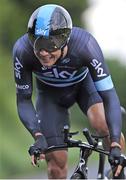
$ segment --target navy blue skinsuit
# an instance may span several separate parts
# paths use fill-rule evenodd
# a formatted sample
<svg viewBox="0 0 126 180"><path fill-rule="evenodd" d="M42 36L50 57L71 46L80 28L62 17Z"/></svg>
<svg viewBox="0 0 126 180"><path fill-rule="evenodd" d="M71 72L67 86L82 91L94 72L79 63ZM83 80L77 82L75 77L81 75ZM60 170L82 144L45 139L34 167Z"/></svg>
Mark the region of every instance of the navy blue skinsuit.
<svg viewBox="0 0 126 180"><path fill-rule="evenodd" d="M41 65L39 61L34 54L33 50L33 46L29 39L27 34L18 39L14 46L13 51L14 67L14 71L17 93L17 104L19 116L25 127L29 130L32 135L36 132L41 131L45 136L49 145L63 143L61 132L61 130L65 124L68 124L68 116L69 118L68 108L72 106L76 102L77 102L82 111L86 114L89 107L94 104L103 101L105 109L106 118L109 128L112 141L119 142L121 131L122 122L121 117L120 103L112 82L107 66L104 60L103 55L99 46L95 39L91 34L80 28L74 27L72 31L68 45L68 53L64 58L60 58L54 65L48 68ZM32 77L35 76L36 80L37 97L36 104L36 108L34 107L31 99L32 93Z"/></svg>

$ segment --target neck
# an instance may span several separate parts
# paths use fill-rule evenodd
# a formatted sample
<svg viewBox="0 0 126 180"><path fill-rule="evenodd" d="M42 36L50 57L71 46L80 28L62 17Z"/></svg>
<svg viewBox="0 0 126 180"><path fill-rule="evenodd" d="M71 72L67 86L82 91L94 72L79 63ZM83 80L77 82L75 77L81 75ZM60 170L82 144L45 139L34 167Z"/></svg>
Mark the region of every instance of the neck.
<svg viewBox="0 0 126 180"><path fill-rule="evenodd" d="M62 49L61 50L61 54L60 59L65 57L67 53L68 49L68 46L67 45Z"/></svg>

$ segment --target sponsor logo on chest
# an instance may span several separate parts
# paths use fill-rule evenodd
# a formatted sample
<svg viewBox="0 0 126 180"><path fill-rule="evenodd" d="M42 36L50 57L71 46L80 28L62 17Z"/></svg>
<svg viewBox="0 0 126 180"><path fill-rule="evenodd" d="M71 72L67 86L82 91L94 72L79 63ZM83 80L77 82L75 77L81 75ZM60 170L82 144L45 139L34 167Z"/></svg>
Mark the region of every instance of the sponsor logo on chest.
<svg viewBox="0 0 126 180"><path fill-rule="evenodd" d="M69 79L73 78L77 71L77 70L72 71L72 72L64 70L58 70L57 68L53 68L47 71L48 72L43 72L42 74L47 77L57 78L60 79L60 78L65 79Z"/></svg>

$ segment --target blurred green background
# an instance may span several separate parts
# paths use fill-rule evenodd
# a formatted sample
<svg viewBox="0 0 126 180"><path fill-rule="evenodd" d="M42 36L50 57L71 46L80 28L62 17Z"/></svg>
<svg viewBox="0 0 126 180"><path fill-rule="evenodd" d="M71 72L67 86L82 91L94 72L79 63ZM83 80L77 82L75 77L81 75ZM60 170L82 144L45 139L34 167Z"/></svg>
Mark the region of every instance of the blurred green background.
<svg viewBox="0 0 126 180"><path fill-rule="evenodd" d="M61 0L54 1L50 0L10 0L1 0L0 11L0 66L0 86L0 148L0 179L5 178L18 178L22 177L26 178L26 175L31 174L40 173L46 166L44 162L41 164L40 168L33 168L30 164L30 158L27 152L27 150L30 144L33 143L33 139L27 131L23 126L18 117L16 109L15 86L13 77L12 60L12 48L15 41L22 35L26 32L28 20L31 14L35 9L41 5L49 3L55 3L64 6L70 13L73 19L73 24L77 26L86 27L81 21L81 15L84 10L88 7L87 0L76 1L78 0ZM126 108L126 88L125 83L126 71L126 67L121 64L115 59L109 61L106 59L111 72L112 76L114 82L122 105ZM81 129L85 126L89 127L88 121L83 116L76 104L75 106L71 108L72 129L75 130ZM73 162L73 158L75 161L75 156L71 151L69 159L71 165ZM123 131L125 135L126 124L123 120Z"/></svg>

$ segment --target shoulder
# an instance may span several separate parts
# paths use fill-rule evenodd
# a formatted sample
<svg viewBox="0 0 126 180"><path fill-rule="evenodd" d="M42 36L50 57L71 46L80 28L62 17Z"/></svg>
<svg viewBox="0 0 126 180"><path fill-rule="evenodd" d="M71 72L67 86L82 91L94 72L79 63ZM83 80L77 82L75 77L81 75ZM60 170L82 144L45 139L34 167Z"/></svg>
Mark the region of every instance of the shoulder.
<svg viewBox="0 0 126 180"><path fill-rule="evenodd" d="M89 39L90 35L90 33L84 29L82 28L77 27L73 27L72 30L72 32L70 38L71 40L75 40L78 41L76 40L80 41L81 39L85 41L85 42Z"/></svg>
<svg viewBox="0 0 126 180"><path fill-rule="evenodd" d="M78 51L81 47L82 50L88 42L90 38L91 34L89 32L82 28L78 27L73 27L72 30L70 38L69 44L68 44L70 49L73 51L74 50Z"/></svg>
<svg viewBox="0 0 126 180"><path fill-rule="evenodd" d="M90 35L90 34L87 30L83 28L77 27L74 26L72 29L72 34L70 35L74 35L79 37L84 35L88 36L86 35Z"/></svg>
<svg viewBox="0 0 126 180"><path fill-rule="evenodd" d="M33 48L32 44L31 43L28 38L28 36L29 35L25 34L18 39L17 40L15 43L13 47L12 56L13 54L13 58L14 60L16 56L17 57L22 61L26 60L27 59L31 59L31 57L34 57Z"/></svg>
<svg viewBox="0 0 126 180"><path fill-rule="evenodd" d="M87 42L92 41L96 41L95 37L89 32L85 29L78 27L73 27L72 30L70 38L70 42L73 43L79 43L79 44L83 43L83 47L86 43L87 45Z"/></svg>
<svg viewBox="0 0 126 180"><path fill-rule="evenodd" d="M92 49L92 47L96 48L97 49L100 47L99 44L93 35L89 32L82 28L77 27L73 27L72 32L70 38L69 44L68 44L70 51L70 52L74 52L75 50L75 52L80 54L83 53L83 56L86 52L87 54L87 49Z"/></svg>
<svg viewBox="0 0 126 180"><path fill-rule="evenodd" d="M28 38L28 36L29 35L25 34L18 39L17 40L14 45L13 48L13 53L21 53L19 54L25 53L29 53L30 54L32 50L33 52L33 48L31 43Z"/></svg>

